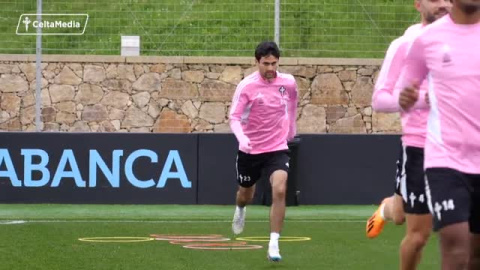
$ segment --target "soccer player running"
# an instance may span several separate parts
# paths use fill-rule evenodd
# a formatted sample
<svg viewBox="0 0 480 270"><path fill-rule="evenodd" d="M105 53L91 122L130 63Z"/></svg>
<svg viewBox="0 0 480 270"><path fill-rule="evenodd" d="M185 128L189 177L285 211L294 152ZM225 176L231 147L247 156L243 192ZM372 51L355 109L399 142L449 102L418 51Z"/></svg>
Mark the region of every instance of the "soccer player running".
<svg viewBox="0 0 480 270"><path fill-rule="evenodd" d="M281 261L278 243L285 216L287 182L289 166L289 155L287 142L295 137L296 130L297 86L293 75L278 72L277 68L280 56L280 50L274 42L262 42L256 47L255 54L258 71L246 77L238 84L233 99L229 115L231 128L239 143L239 149L236 162L237 172L238 190L236 196L236 207L232 224L232 229L235 234L239 234L243 231L247 204L251 203L254 196L256 182L261 178L269 179L272 189L272 203L270 211L270 239L267 258L272 261Z"/></svg>
<svg viewBox="0 0 480 270"><path fill-rule="evenodd" d="M372 238L377 237L382 231L386 221L390 220L399 225L406 220L407 224L406 234L400 246L400 261L401 269L415 269L419 262L423 248L428 240L432 227L432 217L429 211L426 201L423 163L424 159L424 147L426 135L426 127L428 115L428 108L421 110L416 110L401 113L402 127L402 150L397 165L397 180L395 192L393 196L385 198L377 210L367 222L366 229L367 237ZM381 112L400 112L398 91L394 94L394 89L401 76L401 70L405 63L405 58L409 47L414 39L424 27L447 14L451 7L451 0L415 0L415 6L421 15L421 24L415 24L408 28L404 35L398 38L391 43L387 52L376 84L372 102L373 110ZM428 85L426 81L422 84L420 91L424 96Z"/></svg>
<svg viewBox="0 0 480 270"><path fill-rule="evenodd" d="M480 0L453 0L453 7L450 15L445 16L426 28L413 42L406 58L405 73L399 85L403 91L399 102L403 110L409 111L422 106L423 102L417 100L421 98L418 88L418 82L428 77L428 91L430 104L425 151L426 185L428 204L433 215L433 227L439 234L442 263L442 269L480 269L480 92Z"/></svg>

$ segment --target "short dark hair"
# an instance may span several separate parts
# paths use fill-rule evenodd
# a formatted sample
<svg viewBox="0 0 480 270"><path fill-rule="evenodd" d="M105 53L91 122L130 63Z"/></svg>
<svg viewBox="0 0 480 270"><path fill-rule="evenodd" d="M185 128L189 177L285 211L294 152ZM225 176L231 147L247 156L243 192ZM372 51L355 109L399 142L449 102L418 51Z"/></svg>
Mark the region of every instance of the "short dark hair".
<svg viewBox="0 0 480 270"><path fill-rule="evenodd" d="M272 41L265 41L260 43L257 47L255 51L255 57L258 62L263 57L265 57L271 55L275 56L276 58L280 58L280 51L276 43Z"/></svg>

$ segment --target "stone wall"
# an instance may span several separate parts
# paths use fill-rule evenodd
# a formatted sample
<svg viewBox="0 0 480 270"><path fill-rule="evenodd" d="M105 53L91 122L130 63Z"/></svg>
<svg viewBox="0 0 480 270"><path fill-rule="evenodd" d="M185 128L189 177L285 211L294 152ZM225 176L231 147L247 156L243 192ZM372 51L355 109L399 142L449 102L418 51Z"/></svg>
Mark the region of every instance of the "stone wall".
<svg viewBox="0 0 480 270"><path fill-rule="evenodd" d="M42 70L41 115L43 131L94 132L230 132L227 115L236 85L246 76L256 70L254 58L150 57L90 56L68 56L46 55L43 59ZM297 121L298 133L400 133L399 115L373 113L370 105L374 82L377 76L381 59L336 59L280 58L280 71L294 74L299 88L299 106ZM0 131L35 131L35 58L31 55L0 55Z"/></svg>

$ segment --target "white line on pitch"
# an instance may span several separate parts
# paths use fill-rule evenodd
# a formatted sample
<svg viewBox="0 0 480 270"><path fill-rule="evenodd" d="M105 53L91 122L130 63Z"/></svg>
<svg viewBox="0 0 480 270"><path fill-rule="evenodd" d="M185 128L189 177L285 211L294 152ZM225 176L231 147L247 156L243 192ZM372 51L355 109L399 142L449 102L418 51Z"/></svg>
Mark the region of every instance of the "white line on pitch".
<svg viewBox="0 0 480 270"><path fill-rule="evenodd" d="M0 225L18 224L29 223L231 223L231 220L62 220L0 220ZM363 223L366 221L358 220L285 220L285 222L292 223ZM266 223L271 222L268 220L254 220L246 222L250 223Z"/></svg>

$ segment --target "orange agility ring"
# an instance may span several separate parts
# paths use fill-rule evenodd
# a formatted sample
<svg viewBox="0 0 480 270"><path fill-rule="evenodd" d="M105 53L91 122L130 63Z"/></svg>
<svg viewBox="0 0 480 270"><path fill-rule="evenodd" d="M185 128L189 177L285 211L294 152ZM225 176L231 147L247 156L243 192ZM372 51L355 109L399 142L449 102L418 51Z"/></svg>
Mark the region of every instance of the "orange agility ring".
<svg viewBox="0 0 480 270"><path fill-rule="evenodd" d="M182 243L186 244L194 242L223 242L228 241L231 239L229 238L216 238L212 239L174 239L172 240L168 239L172 244ZM168 240L166 239L164 239L154 238L157 240Z"/></svg>
<svg viewBox="0 0 480 270"><path fill-rule="evenodd" d="M154 238L157 240L193 240L191 239L197 240L201 240L220 239L225 238L221 235L216 234L204 235L178 235L160 234L151 234L150 237Z"/></svg>

